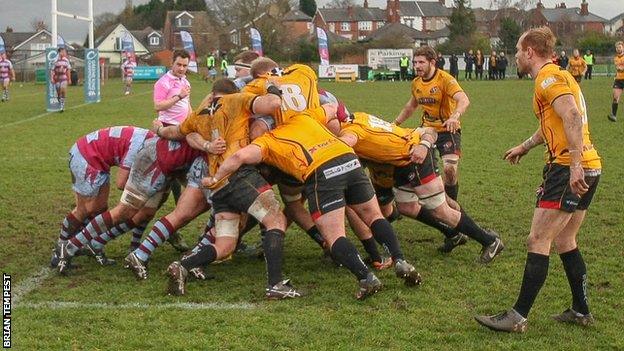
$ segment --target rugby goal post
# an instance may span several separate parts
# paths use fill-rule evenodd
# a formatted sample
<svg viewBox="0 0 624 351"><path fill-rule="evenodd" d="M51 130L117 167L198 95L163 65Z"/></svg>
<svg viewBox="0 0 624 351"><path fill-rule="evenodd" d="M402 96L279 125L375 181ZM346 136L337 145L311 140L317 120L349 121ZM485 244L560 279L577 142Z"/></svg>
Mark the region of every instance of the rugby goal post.
<svg viewBox="0 0 624 351"><path fill-rule="evenodd" d="M93 39L94 31L93 2L93 0L88 0L88 13L87 17L82 16L74 14L71 14L59 11L57 5L58 0L51 0L51 13L52 21L51 25L52 33L52 47L57 47L58 43L57 38L58 33L57 22L57 16L61 16L75 19L87 21L89 24L89 48L94 50L94 37Z"/></svg>

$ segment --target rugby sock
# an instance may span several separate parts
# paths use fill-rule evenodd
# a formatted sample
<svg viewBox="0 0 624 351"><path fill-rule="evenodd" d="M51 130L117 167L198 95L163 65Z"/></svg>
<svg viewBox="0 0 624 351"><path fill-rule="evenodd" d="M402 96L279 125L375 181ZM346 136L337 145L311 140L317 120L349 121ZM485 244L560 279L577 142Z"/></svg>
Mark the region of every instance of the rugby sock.
<svg viewBox="0 0 624 351"><path fill-rule="evenodd" d="M267 271L268 285L273 286L282 280L283 243L285 233L281 230L277 229L272 229L265 232L262 239L262 243Z"/></svg>
<svg viewBox="0 0 624 351"><path fill-rule="evenodd" d="M547 277L549 264L549 256L536 253L528 252L521 289L517 300L513 308L521 315L526 318L537 296Z"/></svg>
<svg viewBox="0 0 624 351"><path fill-rule="evenodd" d="M133 251L137 249L140 246L142 237L144 232L145 232L148 222L144 222L132 228L131 233L132 231L132 236L130 245L130 249Z"/></svg>
<svg viewBox="0 0 624 351"><path fill-rule="evenodd" d="M189 255L185 255L181 260L182 266L188 270L198 267L207 265L216 260L217 254L215 247L211 243L210 245L203 246L195 253L190 253Z"/></svg>
<svg viewBox="0 0 624 351"><path fill-rule="evenodd" d="M374 221L370 226L373 236L377 242L383 246L391 255L395 262L400 259L404 259L397 237L392 227L388 221L384 218Z"/></svg>
<svg viewBox="0 0 624 351"><path fill-rule="evenodd" d="M444 184L444 188L447 195L452 199L456 201L458 196L458 191L459 185L457 184L452 185L446 184Z"/></svg>
<svg viewBox="0 0 624 351"><path fill-rule="evenodd" d="M306 232L310 238L316 242L321 248L324 248L325 242L325 241L317 227L315 225L306 231Z"/></svg>
<svg viewBox="0 0 624 351"><path fill-rule="evenodd" d="M191 251L192 253L196 253L197 252L204 246L214 244L214 238L210 233L206 233L201 236L201 237L199 241L196 245Z"/></svg>
<svg viewBox="0 0 624 351"><path fill-rule="evenodd" d="M369 272L369 270L362 260L356 248L347 238L343 236L337 239L333 244L331 248L332 256L340 263L348 269L360 280L366 279Z"/></svg>
<svg viewBox="0 0 624 351"><path fill-rule="evenodd" d="M382 262L382 258L378 250L376 240L375 242L374 238L368 238L370 239L360 240L365 250L373 262L377 262L381 263Z"/></svg>
<svg viewBox="0 0 624 351"><path fill-rule="evenodd" d="M62 223L59 238L59 240L68 240L81 230L83 225L71 212L67 214Z"/></svg>
<svg viewBox="0 0 624 351"><path fill-rule="evenodd" d="M61 109L65 108L64 107L65 102L65 98L64 97L60 97L62 98L59 98L60 106L61 104Z"/></svg>
<svg viewBox="0 0 624 351"><path fill-rule="evenodd" d="M147 237L134 252L137 257L145 263L149 258L155 249L168 239L173 232L175 232L175 228L171 224L165 217L155 222L150 232Z"/></svg>
<svg viewBox="0 0 624 351"><path fill-rule="evenodd" d="M464 211L462 208L460 220L456 228L453 228L457 231L463 233L467 235L478 242L483 246L490 245L496 240L496 237L488 233L477 225Z"/></svg>
<svg viewBox="0 0 624 351"><path fill-rule="evenodd" d="M109 211L106 211L99 215L98 215L85 226L82 231L69 240L72 245L68 245L68 251L70 255L74 255L78 250L88 243L94 238L98 236L99 234L104 233L109 230L113 227L113 223L111 215Z"/></svg>
<svg viewBox="0 0 624 351"><path fill-rule="evenodd" d="M579 250L576 248L572 250L561 254L560 257L564 267L571 290L572 296L572 309L580 313L585 315L589 313L587 294L587 272L585 263Z"/></svg>
<svg viewBox="0 0 624 351"><path fill-rule="evenodd" d="M415 219L425 224L438 230L443 233L445 237L450 238L457 236L458 232L447 225L438 221L432 215L430 211L423 208L422 207Z"/></svg>
<svg viewBox="0 0 624 351"><path fill-rule="evenodd" d="M617 115L618 106L618 102L613 101L615 102L612 103L612 115L615 116Z"/></svg>
<svg viewBox="0 0 624 351"><path fill-rule="evenodd" d="M99 235L92 240L91 241L91 245L95 250L100 250L110 241L115 239L119 236L125 233L135 226L131 219L128 221L124 222L114 226L108 231Z"/></svg>
<svg viewBox="0 0 624 351"><path fill-rule="evenodd" d="M173 180L171 183L171 191L173 195L174 199L174 203L175 201L176 205L181 194L181 185L178 180Z"/></svg>

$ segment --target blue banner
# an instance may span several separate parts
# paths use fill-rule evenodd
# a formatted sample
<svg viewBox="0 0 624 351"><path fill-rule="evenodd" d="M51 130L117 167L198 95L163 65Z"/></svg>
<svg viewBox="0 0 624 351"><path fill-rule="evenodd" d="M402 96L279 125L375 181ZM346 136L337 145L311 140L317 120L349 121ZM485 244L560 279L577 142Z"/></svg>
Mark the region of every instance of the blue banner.
<svg viewBox="0 0 624 351"><path fill-rule="evenodd" d="M1 35L0 37L0 53L6 52L5 51L5 46L4 41Z"/></svg>
<svg viewBox="0 0 624 351"><path fill-rule="evenodd" d="M138 66L134 68L134 73L133 80L157 80L163 75L167 72L167 68L164 66Z"/></svg>
<svg viewBox="0 0 624 351"><path fill-rule="evenodd" d="M197 73L198 72L198 68L195 50L194 48L192 36L186 31L180 31L180 35L183 43L184 49L189 53L190 57L188 68L189 71Z"/></svg>
<svg viewBox="0 0 624 351"><path fill-rule="evenodd" d="M263 53L261 36L258 30L254 28L250 28L250 32L252 49L254 51L260 56L263 56Z"/></svg>
<svg viewBox="0 0 624 351"><path fill-rule="evenodd" d="M85 49L84 76L84 94L86 103L93 103L100 102L100 81L99 58L98 49Z"/></svg>
<svg viewBox="0 0 624 351"><path fill-rule="evenodd" d="M59 57L59 55L56 48L46 48L46 66L45 64L46 71L46 110L50 112L58 111L61 109L60 102L58 99L56 90L54 85L52 82L51 72L54 67L54 65Z"/></svg>

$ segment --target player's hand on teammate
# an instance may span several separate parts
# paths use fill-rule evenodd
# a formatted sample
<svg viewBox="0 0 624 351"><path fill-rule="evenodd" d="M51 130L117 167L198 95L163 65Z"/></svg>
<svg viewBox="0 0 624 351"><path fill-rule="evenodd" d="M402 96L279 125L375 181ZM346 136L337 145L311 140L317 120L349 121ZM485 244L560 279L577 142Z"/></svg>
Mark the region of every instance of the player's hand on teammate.
<svg viewBox="0 0 624 351"><path fill-rule="evenodd" d="M421 164L425 159L427 155L429 150L426 146L422 145L415 145L417 146L413 147L411 152L410 157L411 162L418 164Z"/></svg>
<svg viewBox="0 0 624 351"><path fill-rule="evenodd" d="M445 127L448 132L452 133L456 133L461 127L459 116L455 114L453 114L452 116L443 123L443 127Z"/></svg>
<svg viewBox="0 0 624 351"><path fill-rule="evenodd" d="M212 154L213 154L217 155L222 154L226 151L226 147L227 145L224 139L220 137L215 140L209 143L209 144L206 151Z"/></svg>
<svg viewBox="0 0 624 351"><path fill-rule="evenodd" d="M190 93L191 91L190 87L186 86L182 88L181 89L179 94L178 94L181 99L183 99L187 97Z"/></svg>
<svg viewBox="0 0 624 351"><path fill-rule="evenodd" d="M152 122L152 132L157 133L159 128L160 128L164 126L163 124L160 120L156 119L155 118Z"/></svg>
<svg viewBox="0 0 624 351"><path fill-rule="evenodd" d="M210 188L214 186L217 182L217 180L216 178L212 176L207 176L209 177L204 177L201 182L203 187Z"/></svg>
<svg viewBox="0 0 624 351"><path fill-rule="evenodd" d="M580 165L570 166L570 180L569 182L572 192L579 196L581 196L587 192L590 186L586 183L585 178L584 170Z"/></svg>
<svg viewBox="0 0 624 351"><path fill-rule="evenodd" d="M518 145L518 146L512 148L506 151L504 156L503 159L507 161L511 164L518 164L521 158L528 153L528 149L527 151L522 145Z"/></svg>

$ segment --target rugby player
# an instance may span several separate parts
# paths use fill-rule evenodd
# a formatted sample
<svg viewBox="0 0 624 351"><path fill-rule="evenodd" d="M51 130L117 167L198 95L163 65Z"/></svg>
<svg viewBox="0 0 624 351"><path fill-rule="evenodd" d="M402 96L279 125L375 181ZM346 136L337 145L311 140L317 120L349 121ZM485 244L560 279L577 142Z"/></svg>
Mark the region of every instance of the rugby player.
<svg viewBox="0 0 624 351"><path fill-rule="evenodd" d="M3 91L1 100L2 102L9 101L9 90L10 82L15 80L15 71L13 68L12 62L7 58L6 52L0 52L0 82L2 86Z"/></svg>
<svg viewBox="0 0 624 351"><path fill-rule="evenodd" d="M436 55L435 50L427 46L421 46L415 50L413 62L416 77L412 83L411 91L412 95L394 122L398 127L411 116L418 106L422 106L423 111L421 127L433 127L439 133L435 144L443 163L443 170L444 188L450 198L457 201L458 191L458 166L461 153L461 127L460 118L466 111L470 103L468 97L459 85L455 78L442 70L436 69Z"/></svg>
<svg viewBox="0 0 624 351"><path fill-rule="evenodd" d="M614 62L616 70L616 74L615 79L613 86L613 97L611 109L611 113L608 117L609 121L616 122L617 120L617 112L620 98L624 89L624 41L618 41L615 45L616 51L616 55L614 58Z"/></svg>
<svg viewBox="0 0 624 351"><path fill-rule="evenodd" d="M134 70L137 65L132 56L133 55L128 55L124 61L121 66L124 84L125 85L124 90L124 95L129 95L131 91L134 73Z"/></svg>
<svg viewBox="0 0 624 351"><path fill-rule="evenodd" d="M572 306L553 318L558 321L586 326L592 324L594 320L589 310L587 296L587 272L585 263L577 246L576 237L597 187L601 171L600 158L590 139L585 100L578 84L571 74L549 61L557 41L549 27L532 28L521 35L517 43L516 61L518 69L535 77L533 106L534 112L539 122L539 129L524 142L508 150L504 158L515 165L531 148L546 143L546 165L543 171L544 180L537 194L537 201L527 242L528 250L523 279L518 298L513 308L493 316L475 316L479 323L493 330L509 332L525 332L528 324L527 319L530 309L546 279L548 271L550 248L553 243L562 261L572 294Z"/></svg>
<svg viewBox="0 0 624 351"><path fill-rule="evenodd" d="M356 299L363 299L375 293L381 288L382 284L363 262L355 247L345 236L344 218L346 204L351 207L372 231L375 239L387 247L395 263L395 272L409 286L420 284L421 278L413 266L405 260L392 227L381 213L371 184L352 149L338 139L323 125L336 115L336 105L326 104L321 107L321 111L315 109L291 115L287 122L258 138L226 159L214 176L204 179L204 185L212 187L220 183L222 178L243 166L263 162L273 166L294 177L300 182L305 184L305 191L310 212L316 226L321 233L334 258L353 273L359 281L359 289L356 294Z"/></svg>
<svg viewBox="0 0 624 351"><path fill-rule="evenodd" d="M96 216L76 235L66 243L61 244L58 267L59 273L66 274L69 268L69 263L78 250L98 237L105 243L112 239L108 234L113 228L131 220L141 209L153 215L160 206L172 180L186 173L197 157L201 156L201 152L190 147L186 142L173 141L154 137L145 141L142 148L137 152L133 163L119 203L115 207Z"/></svg>
<svg viewBox="0 0 624 351"><path fill-rule="evenodd" d="M58 48L58 58L53 67L50 73L51 80L55 87L57 95L58 102L60 103L60 112L64 111L67 86L71 84L71 76L70 72L71 68L71 65L67 57L67 52L65 48Z"/></svg>
<svg viewBox="0 0 624 351"><path fill-rule="evenodd" d="M573 57L569 61L568 66L568 70L577 82L580 83L584 75L588 68L585 60L581 57L578 49L573 49Z"/></svg>
<svg viewBox="0 0 624 351"><path fill-rule="evenodd" d="M254 51L249 50L239 53L234 59L234 64L235 74L234 81L238 89L241 90L245 87L245 85L252 81L253 79L250 72L252 62L259 57L258 53Z"/></svg>
<svg viewBox="0 0 624 351"><path fill-rule="evenodd" d="M355 149L356 154L362 158L375 162L394 166L393 174L395 199L399 212L416 219L423 208L429 212L437 221L441 221L459 233L464 233L478 242L483 246L480 258L481 263L490 263L504 248L501 238L479 227L465 212L454 209L449 206L444 193L442 180L438 174L432 147L435 142L436 132L432 127L416 130L410 130L399 127L370 114L355 112L342 125L340 139Z"/></svg>

